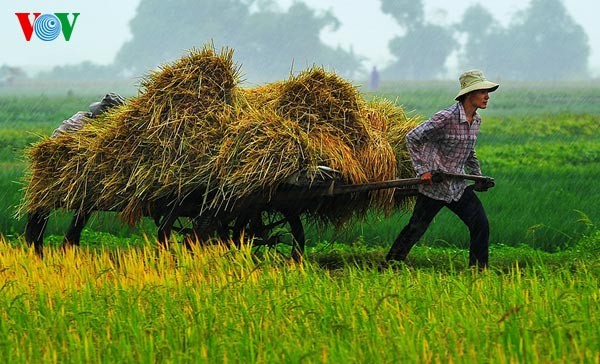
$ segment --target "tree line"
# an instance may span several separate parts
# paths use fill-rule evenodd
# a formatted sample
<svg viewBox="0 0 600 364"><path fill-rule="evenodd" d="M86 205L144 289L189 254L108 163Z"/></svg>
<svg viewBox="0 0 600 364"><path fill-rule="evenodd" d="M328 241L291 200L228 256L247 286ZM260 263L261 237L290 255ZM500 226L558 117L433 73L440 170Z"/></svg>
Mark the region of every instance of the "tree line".
<svg viewBox="0 0 600 364"><path fill-rule="evenodd" d="M75 78L100 78L141 74L166 62L181 56L185 50L211 42L218 48L225 46L235 49L236 59L242 66L243 76L248 80L260 82L284 78L290 74L313 64L326 66L344 77L355 78L366 75L365 58L348 49L330 47L321 41L320 34L326 30L336 30L340 23L331 12L318 13L302 2L296 2L283 12L272 0L141 0L135 16L130 23L132 38L121 46L112 65L100 66L87 62L74 66L59 66L40 77ZM446 73L445 65L451 56L455 56L461 69L480 68L498 78L523 80L575 80L589 77L587 63L590 52L587 36L582 27L568 14L561 0L531 0L529 6L514 17L509 26L502 26L486 8L478 4L470 6L461 18L449 25L436 24L425 20L423 0L379 0L382 11L392 16L402 29L402 33L395 36L388 45L394 61L380 72L383 79L437 79Z"/></svg>

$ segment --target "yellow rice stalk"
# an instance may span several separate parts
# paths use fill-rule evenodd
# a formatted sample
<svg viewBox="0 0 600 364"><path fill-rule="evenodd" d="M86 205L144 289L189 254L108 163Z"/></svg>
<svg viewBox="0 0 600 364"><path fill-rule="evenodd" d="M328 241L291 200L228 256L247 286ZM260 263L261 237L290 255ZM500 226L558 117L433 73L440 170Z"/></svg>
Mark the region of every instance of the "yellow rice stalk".
<svg viewBox="0 0 600 364"><path fill-rule="evenodd" d="M357 89L351 84L333 73L329 73L321 68L315 67L304 71L295 77L291 77L285 82L277 84L279 91L277 102L277 111L284 116L297 121L304 129L308 131L322 124L337 128L346 141L353 145L360 145L366 136L367 126L363 115L365 104Z"/></svg>
<svg viewBox="0 0 600 364"><path fill-rule="evenodd" d="M382 132L387 145L389 145L394 154L396 174L396 178L411 178L415 176L415 172L406 147L405 138L409 131L415 127L422 121L422 117L419 115L408 116L400 105L387 99L381 98L375 98L368 103L367 118L375 130ZM408 208L412 204L412 199L408 198L401 198L394 201L394 207L404 209ZM383 211L389 211L386 207Z"/></svg>
<svg viewBox="0 0 600 364"><path fill-rule="evenodd" d="M199 189L205 192L205 200L197 202L204 208L220 209L255 193L271 192L298 170L313 170L321 164L340 171L346 182L353 184L385 180L412 175L404 144L404 136L418 122L418 118L407 118L402 108L387 100L376 100L366 103L352 84L320 68L309 69L287 80L249 89L238 88L238 71L232 60L232 51L225 50L218 54L210 47L205 47L153 72L142 81L140 94L88 124L79 132L42 140L29 151L31 169L23 205L26 211L58 209L109 210L120 211L124 220L132 224L148 213L158 201L176 201ZM326 199L330 201L312 212L320 220L338 223L363 214L372 206L388 211L393 205L391 190Z"/></svg>
<svg viewBox="0 0 600 364"><path fill-rule="evenodd" d="M232 50L223 50L219 55L210 47L206 46L200 51L193 50L186 56L150 74L143 80L141 93L123 105L89 123L75 135L48 139L43 143L54 145L53 149L66 150L63 154L69 158L60 166L53 165L60 175L51 175L52 186L61 186L56 194L63 197L59 203L42 201L49 191L41 185L40 191L26 193L27 212L44 207L72 209L78 208L122 210L124 219L134 224L153 201L161 197L179 198L202 185L214 171L209 168L211 157L218 150L226 126L232 116L237 94L238 70L232 62ZM45 165L33 163L31 177L49 174L38 169L46 169ZM30 153L35 158L42 155L43 144L37 144ZM36 189L29 178L29 190Z"/></svg>
<svg viewBox="0 0 600 364"><path fill-rule="evenodd" d="M29 163L29 167L24 178L25 182L24 196L21 204L16 214L21 215L29 211L35 211L39 210L48 211L61 207L62 194L60 190L61 186L60 178L61 170L68 160L72 159L78 155L77 145L74 141L73 135L69 134L62 134L52 139L47 137L38 142L34 148L31 148L26 151L26 158Z"/></svg>
<svg viewBox="0 0 600 364"><path fill-rule="evenodd" d="M310 170L319 165L324 165L340 171L347 183L361 183L398 178L396 154L387 140L388 124L407 121L403 111L392 103L372 103L368 105L363 101L355 87L348 82L319 68L312 68L286 81L261 86L257 88L244 90L246 106L243 112L251 116L245 123L256 122L256 126L237 131L232 135L243 135L239 140L234 136L235 141L250 139L259 146L241 152L250 171L260 170L266 173L282 148L267 134L266 138L255 138L261 128L272 128L272 122L280 115L280 120L276 122L277 127L294 123L298 127L285 127L293 134L282 132L273 133L279 138L288 138L296 144L297 152L285 157L300 161L293 168ZM389 212L393 206L392 190L360 194L347 198L334 199L336 203L316 211L318 219L335 222L342 222L354 215L360 216L371 207L377 207ZM245 188L254 184L254 179L269 176L242 172L239 176L235 166L225 172L232 183ZM256 184L257 189L274 189L279 181L271 175L266 181L272 185ZM292 167L283 176L296 172ZM397 121L387 120L388 117L399 117ZM264 143L257 140L264 139ZM234 191L234 187L227 190Z"/></svg>

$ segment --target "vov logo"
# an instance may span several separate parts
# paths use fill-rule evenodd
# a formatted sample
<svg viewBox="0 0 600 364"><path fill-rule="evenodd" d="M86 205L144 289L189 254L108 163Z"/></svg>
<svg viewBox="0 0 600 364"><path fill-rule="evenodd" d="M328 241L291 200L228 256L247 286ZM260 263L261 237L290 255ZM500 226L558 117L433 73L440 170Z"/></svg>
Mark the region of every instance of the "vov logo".
<svg viewBox="0 0 600 364"><path fill-rule="evenodd" d="M69 20L70 13L57 13L51 14L31 13L15 13L18 19L26 40L27 41L31 40L33 33L42 41L54 41L62 31L65 41L69 41L71 37L76 21L80 13L72 13L73 17L72 23ZM29 16L33 14L33 20Z"/></svg>

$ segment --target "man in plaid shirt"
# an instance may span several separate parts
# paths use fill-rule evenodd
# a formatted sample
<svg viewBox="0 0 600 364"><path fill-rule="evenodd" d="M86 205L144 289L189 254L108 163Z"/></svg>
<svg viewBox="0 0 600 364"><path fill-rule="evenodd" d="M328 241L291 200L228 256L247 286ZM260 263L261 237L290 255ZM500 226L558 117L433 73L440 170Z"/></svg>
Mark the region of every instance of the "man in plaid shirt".
<svg viewBox="0 0 600 364"><path fill-rule="evenodd" d="M464 179L456 178L449 178L442 181L433 183L432 178L432 171L440 171L459 174L467 173L481 176L480 166L474 148L481 122L477 109L486 109L489 98L489 93L495 91L500 85L487 80L481 70L471 70L462 74L459 79L461 88L455 99L457 103L435 114L427 121L421 124L408 133L406 137L407 146L416 172L425 183L419 186L419 192L411 219L398 236L386 257L386 261L404 261L412 247L422 236L435 216L443 207L447 207L466 224L470 232L470 247L469 266L487 267L488 260L489 226L485 210L473 190L484 189L476 183L473 187L467 185Z"/></svg>

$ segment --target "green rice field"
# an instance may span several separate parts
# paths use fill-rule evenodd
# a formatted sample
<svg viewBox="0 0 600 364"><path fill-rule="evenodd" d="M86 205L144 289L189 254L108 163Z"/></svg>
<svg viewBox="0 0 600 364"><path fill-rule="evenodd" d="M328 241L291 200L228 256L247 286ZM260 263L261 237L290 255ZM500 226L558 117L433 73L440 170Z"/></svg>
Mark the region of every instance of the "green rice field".
<svg viewBox="0 0 600 364"><path fill-rule="evenodd" d="M57 248L70 219L68 212L53 213L47 230L47 255L41 261L23 241L24 220L15 218L15 207L21 198L21 181L25 168L23 149L51 132L61 121L101 97L102 92L73 90L49 92L0 90L0 335L0 363L160 362L177 363L556 363L600 363L600 138L600 87L593 84L505 84L491 96L488 109L481 112L484 119L476 149L484 174L496 178L496 187L480 195L489 216L491 231L490 268L482 272L467 269L468 231L449 211L443 211L409 256L409 264L381 269L380 262L410 216L398 213L388 216L372 213L366 220L353 222L341 228L307 226L307 251L303 263L291 263L271 251L254 252L249 246L231 250L219 246L185 249L175 243L168 251L155 247L155 227L149 220L133 228L124 226L110 213L99 213L84 231L81 247L64 251ZM385 83L379 92L364 95L392 98L423 118L451 104L457 89L454 83Z"/></svg>

